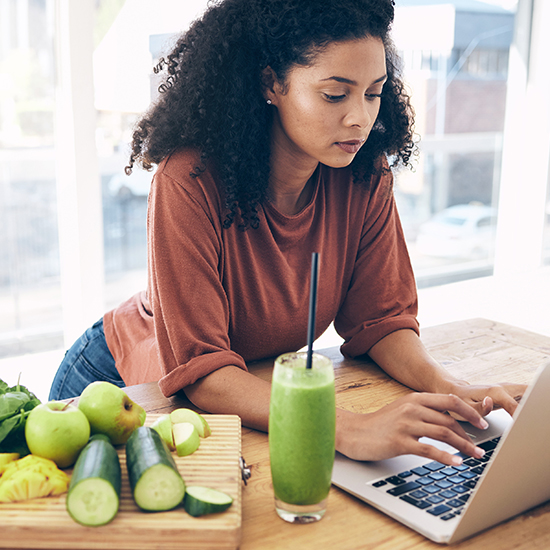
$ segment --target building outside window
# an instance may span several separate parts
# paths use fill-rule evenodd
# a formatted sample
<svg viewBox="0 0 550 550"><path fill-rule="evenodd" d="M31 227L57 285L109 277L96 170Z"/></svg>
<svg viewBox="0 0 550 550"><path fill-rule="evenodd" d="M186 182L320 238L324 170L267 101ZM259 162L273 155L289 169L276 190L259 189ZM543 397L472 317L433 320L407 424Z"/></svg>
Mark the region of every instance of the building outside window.
<svg viewBox="0 0 550 550"><path fill-rule="evenodd" d="M502 144L505 116L509 52L514 30L514 12L495 5L467 0L445 2L397 0L396 7L395 40L404 60L404 73L410 89L417 120L417 131L420 135L420 158L415 173L400 173L396 179L396 194L418 282L420 287L492 274L495 244Z"/></svg>

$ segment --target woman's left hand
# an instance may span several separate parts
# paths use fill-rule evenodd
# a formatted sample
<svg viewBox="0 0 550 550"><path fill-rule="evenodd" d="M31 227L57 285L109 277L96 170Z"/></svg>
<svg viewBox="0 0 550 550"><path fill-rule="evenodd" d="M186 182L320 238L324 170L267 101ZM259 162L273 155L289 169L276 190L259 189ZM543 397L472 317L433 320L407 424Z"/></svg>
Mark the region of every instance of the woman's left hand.
<svg viewBox="0 0 550 550"><path fill-rule="evenodd" d="M386 373L403 384L420 392L426 392L442 394L453 394L459 397L483 416L488 414L494 409L503 408L512 416L521 397L525 393L526 385L502 383L504 384L471 385L466 381L457 379L432 358L415 332L407 328L390 333L371 348L369 355ZM456 419L463 420L455 413L449 413Z"/></svg>
<svg viewBox="0 0 550 550"><path fill-rule="evenodd" d="M520 400L524 393L527 386L520 384L508 384L506 383L494 385L471 385L462 381L458 381L454 386L451 392L459 397L484 417L494 409L504 408L510 415L514 414Z"/></svg>

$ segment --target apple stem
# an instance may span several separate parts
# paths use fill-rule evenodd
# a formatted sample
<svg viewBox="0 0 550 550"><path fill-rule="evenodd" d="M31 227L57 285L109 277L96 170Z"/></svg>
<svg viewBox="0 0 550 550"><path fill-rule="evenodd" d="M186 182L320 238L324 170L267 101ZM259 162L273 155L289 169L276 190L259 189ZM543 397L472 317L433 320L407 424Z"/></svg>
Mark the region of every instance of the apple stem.
<svg viewBox="0 0 550 550"><path fill-rule="evenodd" d="M70 405L76 400L72 399L71 400L67 402L63 408L62 407L61 411L65 411L69 406Z"/></svg>

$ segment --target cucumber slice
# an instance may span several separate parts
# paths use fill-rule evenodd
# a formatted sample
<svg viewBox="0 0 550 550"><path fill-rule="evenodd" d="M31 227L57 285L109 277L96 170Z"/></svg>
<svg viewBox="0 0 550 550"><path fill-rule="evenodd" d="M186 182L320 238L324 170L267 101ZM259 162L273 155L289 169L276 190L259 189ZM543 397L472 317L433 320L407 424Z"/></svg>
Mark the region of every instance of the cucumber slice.
<svg viewBox="0 0 550 550"><path fill-rule="evenodd" d="M78 523L88 526L99 526L110 522L118 513L121 483L121 470L118 455L107 436L100 433L91 437L88 443L81 452L76 462L69 486L66 507L69 514Z"/></svg>
<svg viewBox="0 0 550 550"><path fill-rule="evenodd" d="M159 511L170 510L182 502L185 492L185 483L178 470L176 463L166 445L156 430L144 426L136 429L126 443L126 462L130 484L135 502L141 509L149 511Z"/></svg>
<svg viewBox="0 0 550 550"><path fill-rule="evenodd" d="M233 500L229 495L217 490L200 486L191 486L186 489L184 501L184 508L189 514L195 517L207 514L223 512L231 506Z"/></svg>

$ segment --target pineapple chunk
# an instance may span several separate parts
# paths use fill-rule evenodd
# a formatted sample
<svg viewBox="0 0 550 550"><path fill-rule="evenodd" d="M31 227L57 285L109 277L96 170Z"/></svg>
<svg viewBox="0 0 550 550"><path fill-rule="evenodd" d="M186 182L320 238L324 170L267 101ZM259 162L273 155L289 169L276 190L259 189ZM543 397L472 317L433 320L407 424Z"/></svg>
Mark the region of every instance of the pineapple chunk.
<svg viewBox="0 0 550 550"><path fill-rule="evenodd" d="M70 478L66 473L58 469L53 461L32 455L28 455L22 459L11 462L0 479L0 502L11 502L61 494L67 491Z"/></svg>
<svg viewBox="0 0 550 550"><path fill-rule="evenodd" d="M12 462L16 460L20 457L19 453L0 453L0 475L2 475L8 465Z"/></svg>

